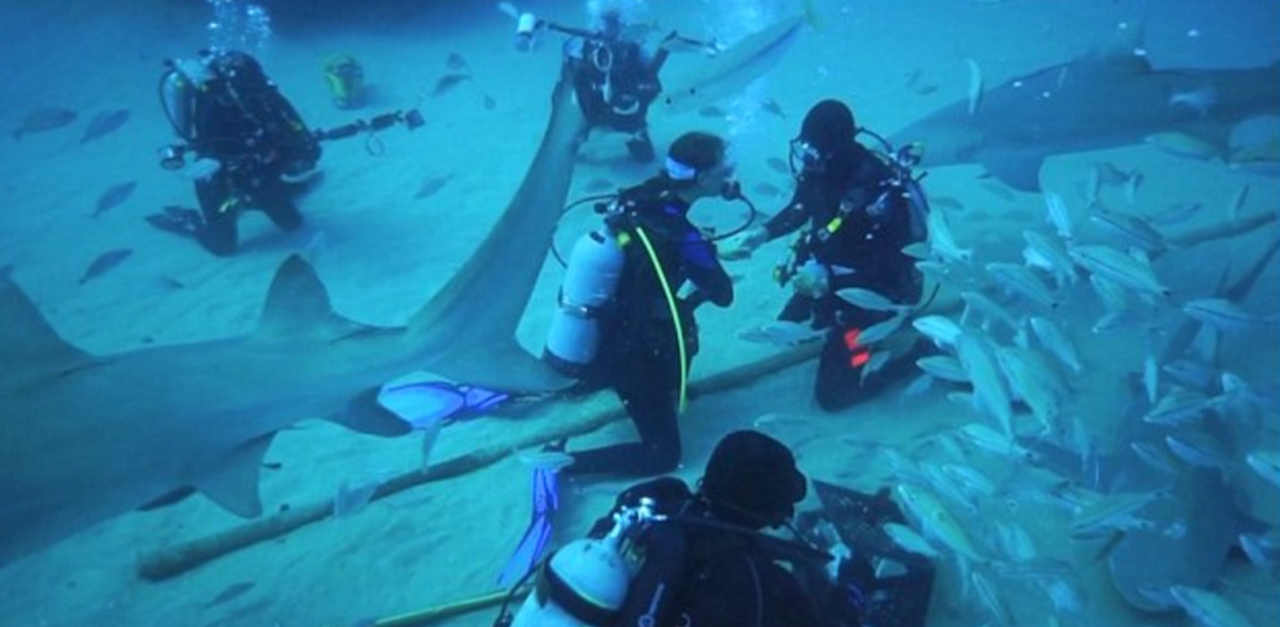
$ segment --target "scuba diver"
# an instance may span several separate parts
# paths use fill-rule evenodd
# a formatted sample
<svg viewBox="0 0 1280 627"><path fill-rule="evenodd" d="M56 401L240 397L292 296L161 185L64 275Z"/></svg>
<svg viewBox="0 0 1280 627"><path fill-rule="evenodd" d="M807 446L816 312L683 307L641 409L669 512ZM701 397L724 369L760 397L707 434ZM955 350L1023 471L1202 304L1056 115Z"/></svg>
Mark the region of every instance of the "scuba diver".
<svg viewBox="0 0 1280 627"><path fill-rule="evenodd" d="M741 198L725 154L725 142L716 135L691 131L672 143L663 172L636 187L622 190L611 206L597 206L606 215L604 228L582 237L573 249L547 339L544 359L559 370L581 379L580 390L613 387L634 423L642 441L571 453L574 463L561 471L570 476L601 473L620 475L651 475L674 470L682 454L676 414L683 408L688 367L698 347L694 310L706 301L725 308L733 301L733 285L716 256L715 246L686 218L692 204L705 197ZM695 288L683 298L677 293L687 280Z"/></svg>
<svg viewBox="0 0 1280 627"><path fill-rule="evenodd" d="M184 167L187 151L197 156L196 168L213 170L195 178L195 190L201 211L170 207L163 213L147 216L148 222L160 229L192 237L215 256L231 256L237 245L237 220L242 210L260 209L283 231L297 230L304 221L292 199L314 172L321 153L319 139L302 120L297 111L265 74L259 62L247 53L227 50L203 51L199 59L171 61L159 84L162 104L173 128L184 144L168 147L162 157L162 166L174 170Z"/></svg>
<svg viewBox="0 0 1280 627"><path fill-rule="evenodd" d="M923 627L933 582L933 564L902 563L889 575L881 552L856 538L857 534L886 536L878 525L903 519L894 503L825 484L820 492L824 509L858 517L831 521L806 512L800 518L838 529L829 551L807 540L804 532L791 524L796 506L807 494L807 478L797 469L793 454L785 445L760 432L747 430L730 433L717 444L694 491L678 478L664 477L632 486L620 494L612 511L594 524L586 539L570 542L541 563L533 591L513 617L505 604L495 625L614 626L778 627L795 625L834 627L878 626ZM789 527L796 541L763 532L765 528ZM864 506L859 512L847 509L849 503Z"/></svg>
<svg viewBox="0 0 1280 627"><path fill-rule="evenodd" d="M926 204L923 192L910 169L919 159L911 147L882 156L858 143L854 137L865 130L857 128L851 110L839 100L825 100L812 107L805 117L799 136L790 143L790 161L798 183L792 200L770 220L728 242L721 254L727 259L742 258L766 242L804 228L787 261L774 274L781 285L790 282L795 293L777 318L792 322L808 322L816 329L827 329L815 383L815 401L825 412L843 409L880 391L887 383L909 372L926 343L916 339L893 355L877 358L878 347L859 336L875 324L901 322L905 314L859 307L836 294L849 287L872 291L907 310L921 301L923 277L903 248L926 238Z"/></svg>
<svg viewBox="0 0 1280 627"><path fill-rule="evenodd" d="M626 26L618 9L608 9L601 13L599 30L590 30L564 26L540 20L527 13L518 16L517 41L522 48L530 48L535 31L544 29L570 35L563 48L564 61L570 69L579 106L593 128L605 128L628 134L627 147L629 153L637 162L648 163L655 159L655 151L648 132L647 110L662 89L658 75L669 54L665 44L680 38L673 32L653 50L623 36Z"/></svg>

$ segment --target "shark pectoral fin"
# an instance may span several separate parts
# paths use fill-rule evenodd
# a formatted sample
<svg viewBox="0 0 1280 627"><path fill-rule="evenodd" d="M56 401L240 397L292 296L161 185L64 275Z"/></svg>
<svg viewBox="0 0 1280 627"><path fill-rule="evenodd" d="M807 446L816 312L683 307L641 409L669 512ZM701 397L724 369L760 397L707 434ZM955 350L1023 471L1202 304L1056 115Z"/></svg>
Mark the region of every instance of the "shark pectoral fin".
<svg viewBox="0 0 1280 627"><path fill-rule="evenodd" d="M451 380L501 391L523 393L551 392L567 388L574 384L572 380L558 373L513 341L482 347L471 346L467 355L459 355L451 359L439 360L433 368ZM476 355L485 355L484 361L476 360Z"/></svg>
<svg viewBox="0 0 1280 627"><path fill-rule="evenodd" d="M259 494L259 473L265 454L276 434L271 433L246 442L227 453L208 477L196 482L196 487L209 498L223 508L242 517L254 517L262 514L262 506Z"/></svg>
<svg viewBox="0 0 1280 627"><path fill-rule="evenodd" d="M286 259L278 269L269 288L262 316L253 338L270 340L289 337L307 336L331 339L342 337L365 328L365 326L337 315L332 308L327 291L310 264L304 258L295 254Z"/></svg>
<svg viewBox="0 0 1280 627"><path fill-rule="evenodd" d="M370 388L358 394L343 411L336 412L324 419L334 422L359 433L381 436L399 436L411 432L411 425L392 411L378 403L378 397L382 386Z"/></svg>
<svg viewBox="0 0 1280 627"><path fill-rule="evenodd" d="M1002 151L985 153L980 161L990 174L1007 186L1023 192L1040 192L1039 173L1046 157L1046 153L1031 151Z"/></svg>
<svg viewBox="0 0 1280 627"><path fill-rule="evenodd" d="M19 379L29 380L34 377L61 374L94 364L95 358L63 340L46 320L30 298L9 275L0 276L0 362L7 364L0 376L0 385Z"/></svg>

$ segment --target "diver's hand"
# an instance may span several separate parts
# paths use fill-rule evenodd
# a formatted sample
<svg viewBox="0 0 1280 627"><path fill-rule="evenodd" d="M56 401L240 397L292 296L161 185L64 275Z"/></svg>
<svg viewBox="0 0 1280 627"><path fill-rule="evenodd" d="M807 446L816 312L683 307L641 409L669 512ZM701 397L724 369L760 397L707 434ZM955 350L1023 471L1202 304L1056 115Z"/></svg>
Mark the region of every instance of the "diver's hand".
<svg viewBox="0 0 1280 627"><path fill-rule="evenodd" d="M762 227L754 227L725 241L722 247L718 250L718 254L721 259L729 261L740 260L748 258L756 248L768 241L769 237L768 231Z"/></svg>
<svg viewBox="0 0 1280 627"><path fill-rule="evenodd" d="M829 277L830 273L826 266L811 259L804 264L797 268L791 282L794 292L800 295L815 299L820 298L828 293L830 289Z"/></svg>

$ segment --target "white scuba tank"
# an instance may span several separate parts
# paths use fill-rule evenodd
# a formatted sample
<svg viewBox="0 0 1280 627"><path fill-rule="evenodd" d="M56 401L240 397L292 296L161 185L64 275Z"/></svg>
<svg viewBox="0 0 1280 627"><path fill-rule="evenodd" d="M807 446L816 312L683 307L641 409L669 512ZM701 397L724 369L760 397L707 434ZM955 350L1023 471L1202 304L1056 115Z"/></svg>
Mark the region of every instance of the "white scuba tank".
<svg viewBox="0 0 1280 627"><path fill-rule="evenodd" d="M580 238L571 252L558 300L558 307L553 314L546 341L543 358L556 369L571 375L593 362L597 355L600 339L599 309L613 297L624 265L625 254L612 230L607 227L587 234Z"/></svg>
<svg viewBox="0 0 1280 627"><path fill-rule="evenodd" d="M528 596L510 627L604 627L613 621L608 618L622 607L633 579L643 565L643 551L638 552L627 536L627 530L642 522L666 519L655 513L653 499L641 498L639 506L625 508L613 516L615 525L606 537L599 539L582 539L571 542L554 554L538 575L541 579L533 592Z"/></svg>
<svg viewBox="0 0 1280 627"><path fill-rule="evenodd" d="M564 584L561 592L540 596L541 586L527 597L516 615L511 627L592 627L592 623L575 616L552 596L567 593L575 597L577 603L584 604L602 612L617 612L624 602L634 573L633 566L620 549L621 538L613 536L601 539L581 539L570 543L555 553L545 568L554 572L556 578Z"/></svg>

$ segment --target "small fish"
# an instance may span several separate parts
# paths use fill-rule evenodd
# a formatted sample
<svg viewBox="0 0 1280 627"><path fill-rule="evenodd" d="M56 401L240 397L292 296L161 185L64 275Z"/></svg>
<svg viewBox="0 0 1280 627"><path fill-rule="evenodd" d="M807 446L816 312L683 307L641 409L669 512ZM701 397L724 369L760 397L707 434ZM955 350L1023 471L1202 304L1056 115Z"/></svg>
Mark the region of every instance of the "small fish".
<svg viewBox="0 0 1280 627"><path fill-rule="evenodd" d="M443 95L451 91L464 82L472 78L470 74L462 73L453 73L445 75L438 79L430 95L436 97Z"/></svg>
<svg viewBox="0 0 1280 627"><path fill-rule="evenodd" d="M134 250L127 248L113 250L103 253L93 260L79 280L79 284L83 285L90 280L100 277L115 268L132 254Z"/></svg>
<svg viewBox="0 0 1280 627"><path fill-rule="evenodd" d="M446 68L451 71L461 73L469 71L469 63L462 55L456 52L452 52L447 56L445 63Z"/></svg>
<svg viewBox="0 0 1280 627"><path fill-rule="evenodd" d="M775 157L771 157L765 160L768 167L776 172L791 175L791 170L790 165L782 159Z"/></svg>
<svg viewBox="0 0 1280 627"><path fill-rule="evenodd" d="M103 111L98 113L89 124L79 141L80 145L88 142L102 137L116 130L122 126L129 120L131 114L129 109L117 109L119 110Z"/></svg>
<svg viewBox="0 0 1280 627"><path fill-rule="evenodd" d="M204 606L206 608L212 607L232 600L244 594L255 587L255 583L246 581L233 584L229 586L221 592Z"/></svg>
<svg viewBox="0 0 1280 627"><path fill-rule="evenodd" d="M753 186L753 191L763 196L774 198L782 197L784 194L783 190L772 184L767 182L762 182Z"/></svg>
<svg viewBox="0 0 1280 627"><path fill-rule="evenodd" d="M443 189L455 176L452 172L446 174L436 176L425 180L413 197L416 199L423 199L431 197Z"/></svg>
<svg viewBox="0 0 1280 627"><path fill-rule="evenodd" d="M796 346L822 337L826 334L820 330L815 330L809 324L784 321L778 321L740 331L738 337L749 342L789 346Z"/></svg>
<svg viewBox="0 0 1280 627"><path fill-rule="evenodd" d="M761 106L764 111L783 119L787 117L777 102L771 98L767 98L760 102Z"/></svg>
<svg viewBox="0 0 1280 627"><path fill-rule="evenodd" d="M30 111L16 127L11 130L11 135L15 141L20 141L23 135L27 134L45 132L64 127L72 123L78 117L76 112L65 108L57 107L47 107Z"/></svg>
<svg viewBox="0 0 1280 627"><path fill-rule="evenodd" d="M697 112L698 116L706 118L715 118L722 119L727 117L727 112L723 109L714 105L711 105L700 108Z"/></svg>
<svg viewBox="0 0 1280 627"><path fill-rule="evenodd" d="M487 110L493 110L496 106L496 101L490 94L485 94L483 97L483 107Z"/></svg>
<svg viewBox="0 0 1280 627"><path fill-rule="evenodd" d="M104 191L100 196L96 204L92 217L97 217L124 202L131 196L137 185L137 181L130 181L112 186Z"/></svg>
<svg viewBox="0 0 1280 627"><path fill-rule="evenodd" d="M1198 137L1182 132L1161 132L1144 137L1144 141L1169 154L1174 156L1204 161L1208 161L1222 156L1222 150L1219 146Z"/></svg>
<svg viewBox="0 0 1280 627"><path fill-rule="evenodd" d="M915 93L920 96L927 96L931 95L935 93L939 90L938 86L930 84L931 85L925 85L915 90Z"/></svg>
<svg viewBox="0 0 1280 627"><path fill-rule="evenodd" d="M367 484L353 488L349 487L348 483L344 480L340 485L337 493L334 497L332 503L332 514L334 518L342 518L350 516L357 512L369 503L382 483L378 481L374 481Z"/></svg>
<svg viewBox="0 0 1280 627"><path fill-rule="evenodd" d="M618 187L611 181L603 178L596 178L587 183L584 187L584 190L590 193L596 193L614 190Z"/></svg>
<svg viewBox="0 0 1280 627"><path fill-rule="evenodd" d="M1174 585L1169 588L1170 595L1193 619L1197 624L1214 627L1248 627L1255 624L1220 595L1206 590L1184 585Z"/></svg>
<svg viewBox="0 0 1280 627"><path fill-rule="evenodd" d="M888 298L869 289L854 287L837 290L836 296L849 303L865 310L877 311L906 312L911 310L913 306L894 303Z"/></svg>

